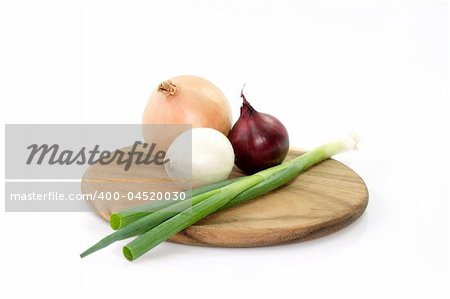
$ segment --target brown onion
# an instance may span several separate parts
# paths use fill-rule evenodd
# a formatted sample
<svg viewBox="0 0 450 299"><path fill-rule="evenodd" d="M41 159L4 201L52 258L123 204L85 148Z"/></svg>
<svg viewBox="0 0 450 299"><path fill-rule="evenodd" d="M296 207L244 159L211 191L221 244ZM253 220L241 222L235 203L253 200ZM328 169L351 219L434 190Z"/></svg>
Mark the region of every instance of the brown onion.
<svg viewBox="0 0 450 299"><path fill-rule="evenodd" d="M179 76L163 82L158 85L149 98L142 119L143 124L191 124L193 128L198 127L212 128L221 132L227 136L231 127L232 114L230 106L225 96L219 88L207 80L196 76Z"/></svg>

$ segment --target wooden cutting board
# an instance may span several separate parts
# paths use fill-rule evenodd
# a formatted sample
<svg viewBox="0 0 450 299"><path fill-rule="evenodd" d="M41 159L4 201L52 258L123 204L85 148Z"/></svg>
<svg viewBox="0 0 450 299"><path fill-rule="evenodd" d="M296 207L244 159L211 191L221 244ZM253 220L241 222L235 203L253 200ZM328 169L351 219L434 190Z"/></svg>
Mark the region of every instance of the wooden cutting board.
<svg viewBox="0 0 450 299"><path fill-rule="evenodd" d="M224 211L213 214L193 225L171 238L170 241L192 245L234 247L252 247L273 245L308 240L324 236L334 232L350 224L362 215L368 203L368 190L363 180L352 170L336 160L328 159L311 168L300 175L288 184L264 196ZM139 180L139 174L149 173L148 166L137 169L134 178L117 178L116 174L121 171L114 165L94 165L89 168L83 178L82 187L83 193L93 193L97 191L113 191L125 194L131 190L152 190L165 191L163 183L153 180ZM124 199L116 201L96 202L91 203L92 209L107 221L112 212L128 208L137 204ZM288 155L287 159L297 156L302 152L291 150ZM234 169L230 177L243 175L238 169ZM164 169L151 169L155 172L159 171L158 176L162 177Z"/></svg>

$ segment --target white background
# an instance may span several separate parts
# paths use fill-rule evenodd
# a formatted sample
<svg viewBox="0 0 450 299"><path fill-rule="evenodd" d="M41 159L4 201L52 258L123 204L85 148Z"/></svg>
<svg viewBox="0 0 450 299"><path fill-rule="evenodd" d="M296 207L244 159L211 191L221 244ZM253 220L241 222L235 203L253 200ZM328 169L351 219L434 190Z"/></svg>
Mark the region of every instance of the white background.
<svg viewBox="0 0 450 299"><path fill-rule="evenodd" d="M160 81L181 74L196 74L209 79L221 88L230 100L236 121L240 104L239 91L245 82L247 97L256 108L279 117L288 128L292 145L307 148L355 130L363 137L359 151L337 157L362 175L369 188L370 203L364 216L348 228L319 240L277 247L249 249L200 248L165 243L135 262L127 262L121 255L121 243L81 260L78 253L110 231L106 223L90 213L1 213L1 298L128 298L203 297L226 298L249 296L261 298L449 298L450 294L450 213L449 72L449 7L447 3L379 2L317 3L152 3L148 1L16 1L0 1L0 94L3 123L139 123L147 97Z"/></svg>

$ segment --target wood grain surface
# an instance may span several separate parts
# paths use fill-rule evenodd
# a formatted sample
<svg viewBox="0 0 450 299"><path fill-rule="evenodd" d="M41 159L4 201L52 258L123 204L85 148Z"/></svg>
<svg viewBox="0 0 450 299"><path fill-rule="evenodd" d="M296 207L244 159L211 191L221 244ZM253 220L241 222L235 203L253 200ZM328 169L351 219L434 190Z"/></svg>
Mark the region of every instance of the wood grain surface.
<svg viewBox="0 0 450 299"><path fill-rule="evenodd" d="M192 245L234 247L252 247L273 245L308 240L324 236L334 232L350 224L362 215L368 203L368 192L364 181L352 170L336 160L328 159L311 168L297 177L288 184L264 196L224 211L213 214L193 225L171 238L170 241ZM114 165L94 165L89 168L85 174L82 184L83 193L92 193L96 191L113 191L125 194L130 191L148 190L163 191L176 190L175 186L161 180L149 179L141 179L150 171L156 173L159 178L164 177L164 169L159 168L149 169L148 166L135 169L134 174L126 173L126 179L117 174L122 172ZM130 207L139 203L126 200L94 202L90 203L93 210L105 219L109 219L110 213ZM288 155L287 159L297 156L302 152L291 150ZM234 169L231 176L234 177L243 175L239 170Z"/></svg>

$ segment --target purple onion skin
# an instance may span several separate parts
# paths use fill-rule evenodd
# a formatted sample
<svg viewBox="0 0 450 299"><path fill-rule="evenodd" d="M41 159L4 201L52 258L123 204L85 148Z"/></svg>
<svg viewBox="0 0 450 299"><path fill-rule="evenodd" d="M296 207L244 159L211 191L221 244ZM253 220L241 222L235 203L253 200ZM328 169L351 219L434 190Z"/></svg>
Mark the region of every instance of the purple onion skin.
<svg viewBox="0 0 450 299"><path fill-rule="evenodd" d="M240 117L231 130L228 137L233 147L235 155L235 165L246 174L251 174L283 162L289 150L289 139L287 130L281 122L276 118L268 114L257 112L248 102L242 92L241 95L243 102L240 112Z"/></svg>

